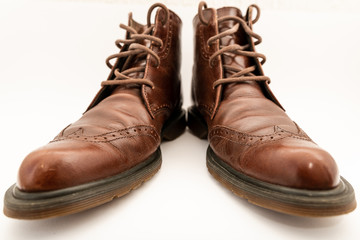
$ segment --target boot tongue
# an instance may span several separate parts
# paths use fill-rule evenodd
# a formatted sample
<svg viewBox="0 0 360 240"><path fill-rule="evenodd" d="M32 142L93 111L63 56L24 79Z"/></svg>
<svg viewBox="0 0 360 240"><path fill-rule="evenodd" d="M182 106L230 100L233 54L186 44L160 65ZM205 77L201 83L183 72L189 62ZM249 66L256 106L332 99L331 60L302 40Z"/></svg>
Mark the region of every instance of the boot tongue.
<svg viewBox="0 0 360 240"><path fill-rule="evenodd" d="M223 96L225 98L229 98L245 96L262 97L264 96L260 87L258 83L253 81L246 82L229 84L224 85ZM232 53L226 53L222 55L222 61L223 65L227 65L235 67L241 70L251 66L255 65L254 59L249 57L236 54ZM243 28L240 23L239 26L238 31L231 35L226 36L220 39L220 46L228 46L233 44L237 44L243 46L249 43L248 36ZM244 19L240 10L236 8L232 7L226 7L218 9L217 10L218 19L219 18L227 16L236 16ZM233 27L238 22L231 20L220 22L218 27L220 33L229 29ZM232 76L233 72L228 71L224 68L223 78L226 78Z"/></svg>
<svg viewBox="0 0 360 240"><path fill-rule="evenodd" d="M140 54L138 55L134 55L129 57L126 62L125 61L124 67L126 67L121 70L123 71L130 68L137 67L144 67L146 64L146 59L147 55L145 54ZM137 31L138 35L144 33L146 26L138 23L137 22L133 20L131 16L129 16L129 26L133 28ZM132 73L128 74L129 77L134 78L143 78L144 72L134 72L136 73ZM149 41L142 40L142 41L136 43L139 43L147 47L151 46Z"/></svg>
<svg viewBox="0 0 360 240"><path fill-rule="evenodd" d="M233 66L242 69L254 65L253 59L245 56L238 55L231 53L227 53L222 55L223 64ZM242 46L248 44L247 35L240 24L237 32L231 35L229 35L220 39L220 46L228 46L234 44L238 44ZM236 8L231 7L222 8L217 10L218 19L225 16L235 16L243 18L240 10ZM219 32L220 33L227 30L233 27L238 23L232 20L228 20L218 24ZM233 74L224 70L224 77L229 77Z"/></svg>
<svg viewBox="0 0 360 240"><path fill-rule="evenodd" d="M129 56L125 63L123 69L120 70L122 71L132 68L137 67L143 67L146 65L146 61L147 55L145 54L141 54L137 55ZM129 15L128 25L136 30L138 34L144 33L143 32L147 29L146 25L143 25L137 22L132 18L132 14ZM125 89L129 89L130 91L139 92L139 89L129 84L130 85L120 85L114 90L112 94L115 94ZM134 73L130 73L126 76L128 76L131 78L139 78L139 79L143 78L144 74L144 72L135 72ZM151 42L143 40L140 42L136 42L147 47L149 47Z"/></svg>

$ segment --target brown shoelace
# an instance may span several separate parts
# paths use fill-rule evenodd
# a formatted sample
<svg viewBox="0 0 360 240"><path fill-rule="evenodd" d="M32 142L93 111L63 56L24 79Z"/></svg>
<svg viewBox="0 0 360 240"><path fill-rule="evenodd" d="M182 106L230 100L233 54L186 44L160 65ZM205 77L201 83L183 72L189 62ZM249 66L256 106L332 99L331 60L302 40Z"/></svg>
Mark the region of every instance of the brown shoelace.
<svg viewBox="0 0 360 240"><path fill-rule="evenodd" d="M248 8L248 21L236 16L225 16L218 19L218 24L223 23L221 22L232 20L238 23L233 26L233 27L214 36L208 39L207 43L209 46L218 40L226 36L236 33L241 25L246 33L250 36L256 39L254 45L260 44L262 40L259 35L253 32L252 28L252 24L256 23L260 16L260 8L256 5L250 5ZM256 65L252 66L242 69L232 66L224 64L223 66L224 70L232 74L230 77L218 79L213 84L213 88L223 84L244 82L247 81L265 81L270 83L270 79L268 77L260 75L256 75L252 72L256 70ZM232 53L244 56L256 58L262 58L260 64L265 64L266 58L263 54L255 52L250 47L250 43L242 46L238 44L230 44L232 45L224 46L220 45L220 50L216 51L209 59L209 64L213 67L214 62L218 56L228 53ZM202 11L207 8L206 2L200 2L198 10L198 15L201 22L206 25L208 24L205 19ZM252 19L252 13L254 7L257 11L256 19Z"/></svg>
<svg viewBox="0 0 360 240"><path fill-rule="evenodd" d="M127 58L121 70L118 68L114 69L115 78L104 81L100 84L103 86L110 85L119 85L134 84L145 85L149 86L153 88L154 86L150 80L142 78L134 78L127 76L132 73L143 72L145 71L145 67L133 67L129 68L129 64L134 57L140 57L150 55L154 58L156 62L155 67L159 66L160 62L160 58L154 51L142 44L146 40L161 47L163 45L163 41L159 37L152 36L154 25L155 24L151 24L151 15L153 10L158 7L162 8L165 12L165 16L163 20L162 19L162 24L165 25L168 19L169 11L166 6L160 3L156 3L151 6L148 11L147 16L147 24L146 28L142 33L138 33L134 28L120 23L120 28L125 29L129 34L129 39L119 39L115 41L116 46L120 49L120 52L109 56L106 60L107 65L111 70L115 66L110 63L110 60L114 59ZM129 49L122 51L126 45Z"/></svg>

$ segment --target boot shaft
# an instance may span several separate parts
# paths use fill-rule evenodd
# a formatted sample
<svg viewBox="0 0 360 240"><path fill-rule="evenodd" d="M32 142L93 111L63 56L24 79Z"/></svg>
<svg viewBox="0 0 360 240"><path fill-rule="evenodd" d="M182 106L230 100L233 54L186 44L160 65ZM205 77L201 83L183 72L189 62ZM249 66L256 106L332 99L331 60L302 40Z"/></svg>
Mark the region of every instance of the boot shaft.
<svg viewBox="0 0 360 240"><path fill-rule="evenodd" d="M264 75L261 64L265 62L265 56L256 52L255 45L261 42L261 37L252 31L252 25L257 21L258 15L253 20L253 10L255 6L250 6L245 15L242 14L240 10L234 7L225 7L218 9L207 8L203 9L204 5L200 4L198 13L193 20L193 24L195 35L194 61L192 85L192 100L208 121L214 118L222 100L235 95L256 95L270 99L281 108L282 107L273 94L269 87L270 80ZM243 76L244 80L236 82L238 84L224 84L229 79L238 78ZM247 77L251 81L245 81ZM255 82L252 78L257 78ZM262 61L257 60L260 57Z"/></svg>
<svg viewBox="0 0 360 240"><path fill-rule="evenodd" d="M142 98L151 117L155 118L158 113L165 112L166 118L176 109L180 109L183 101L182 98L180 69L181 63L181 31L182 23L180 18L173 12L165 7L157 9L154 25L150 24L151 12L149 8L148 17L148 24L144 25L133 20L131 12L129 15L128 25L134 33L127 30L125 44L121 47L120 54L130 50L134 44L140 44L152 51L157 57L150 54L141 53L134 57L117 58L115 64L111 67L111 71L106 82L117 79L116 71L123 72L131 68L139 68L143 67L144 71L130 73L125 75L130 78L144 79L152 83L150 87L144 84L140 88L133 88L134 94ZM90 105L87 110L91 109L108 96L116 93L129 92L128 86L123 86L105 85L100 90ZM146 34L151 36L147 39L139 41L136 37L141 34ZM151 40L151 38L156 38L161 40L161 44ZM151 31L148 30L151 26Z"/></svg>

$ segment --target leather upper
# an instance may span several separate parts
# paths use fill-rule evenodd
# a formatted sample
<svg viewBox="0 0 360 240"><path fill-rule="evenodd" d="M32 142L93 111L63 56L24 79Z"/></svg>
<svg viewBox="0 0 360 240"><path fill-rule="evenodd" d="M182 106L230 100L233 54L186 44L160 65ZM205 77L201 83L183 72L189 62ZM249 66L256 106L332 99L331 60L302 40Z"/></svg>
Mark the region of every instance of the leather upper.
<svg viewBox="0 0 360 240"><path fill-rule="evenodd" d="M263 75L260 62L255 58L229 53L221 55L212 66L208 63L210 56L220 49L220 45L238 44L242 46L249 44L251 50L256 49L252 40L240 26L236 33L222 38L211 46L207 45L207 40L211 37L233 27L234 21L224 21L218 24L218 18L230 15L235 15L246 20L247 16L242 16L241 11L235 8L226 7L217 10L209 8L202 11L208 24L202 23L197 15L194 19L195 41L195 61L193 73L192 96L194 104L208 125L208 138L212 149L217 156L236 170L249 176L271 183L289 187L308 189L327 189L335 187L339 182L339 175L337 166L331 155L314 143L298 125L289 118L270 90L267 82L250 81L220 85L214 89L213 84L217 79L229 77L229 73L224 70L223 64L237 67L243 69L252 65L256 65L255 75Z"/></svg>
<svg viewBox="0 0 360 240"><path fill-rule="evenodd" d="M128 85L102 87L88 109L79 120L69 125L57 135L53 141L29 154L24 160L19 169L17 185L20 190L28 192L35 192L61 189L109 177L120 173L132 167L145 160L156 151L160 144L163 125L173 113L181 109L182 99L180 81L180 51L181 21L177 15L170 11L165 26L162 21L165 16L163 9L159 9L155 17L155 26L151 35L160 38L163 42L162 47L154 44L148 45L160 58L160 64L156 68L152 56L140 56L132 60L130 67L145 65L146 69L141 77L151 80L154 84L154 88L144 85L140 86ZM114 79L114 69L123 67L124 60L118 60L114 66L108 80ZM130 14L129 25L141 31L144 26L134 21Z"/></svg>

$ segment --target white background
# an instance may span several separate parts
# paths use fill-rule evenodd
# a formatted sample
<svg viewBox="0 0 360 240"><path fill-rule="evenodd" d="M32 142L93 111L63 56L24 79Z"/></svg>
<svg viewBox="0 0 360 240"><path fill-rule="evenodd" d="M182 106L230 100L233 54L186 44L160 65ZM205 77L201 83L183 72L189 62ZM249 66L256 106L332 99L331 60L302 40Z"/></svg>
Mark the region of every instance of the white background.
<svg viewBox="0 0 360 240"><path fill-rule="evenodd" d="M64 1L0 1L0 193L4 193L8 187L16 181L17 170L22 160L29 152L51 140L62 128L80 117L109 73L104 61L107 56L116 52L114 41L124 36L124 32L118 28L118 23L127 23L128 12L132 11L136 20L145 24L147 9L154 1ZM162 144L163 162L161 170L154 178L127 196L100 207L77 214L53 219L29 221L9 219L0 213L0 239L160 239L360 239L360 217L359 210L347 215L320 219L289 216L256 207L233 195L210 176L205 165L206 141L197 139L187 131L180 139ZM264 66L265 73L272 79L271 87L291 117L321 146L329 151L337 161L341 174L351 182L360 201L359 135L360 99L359 95L360 79L358 71L360 64L360 8L356 1L256 1L263 10L259 22L254 25L254 30L263 37L263 43L257 47L258 51L265 54L268 59ZM177 13L183 21L182 54L182 73L185 107L190 106L190 83L193 60L193 39L192 20L197 12L197 1L174 1L167 1L168 7ZM245 12L249 1L225 1L227 5L237 5ZM209 7L221 7L220 1L208 1Z"/></svg>

